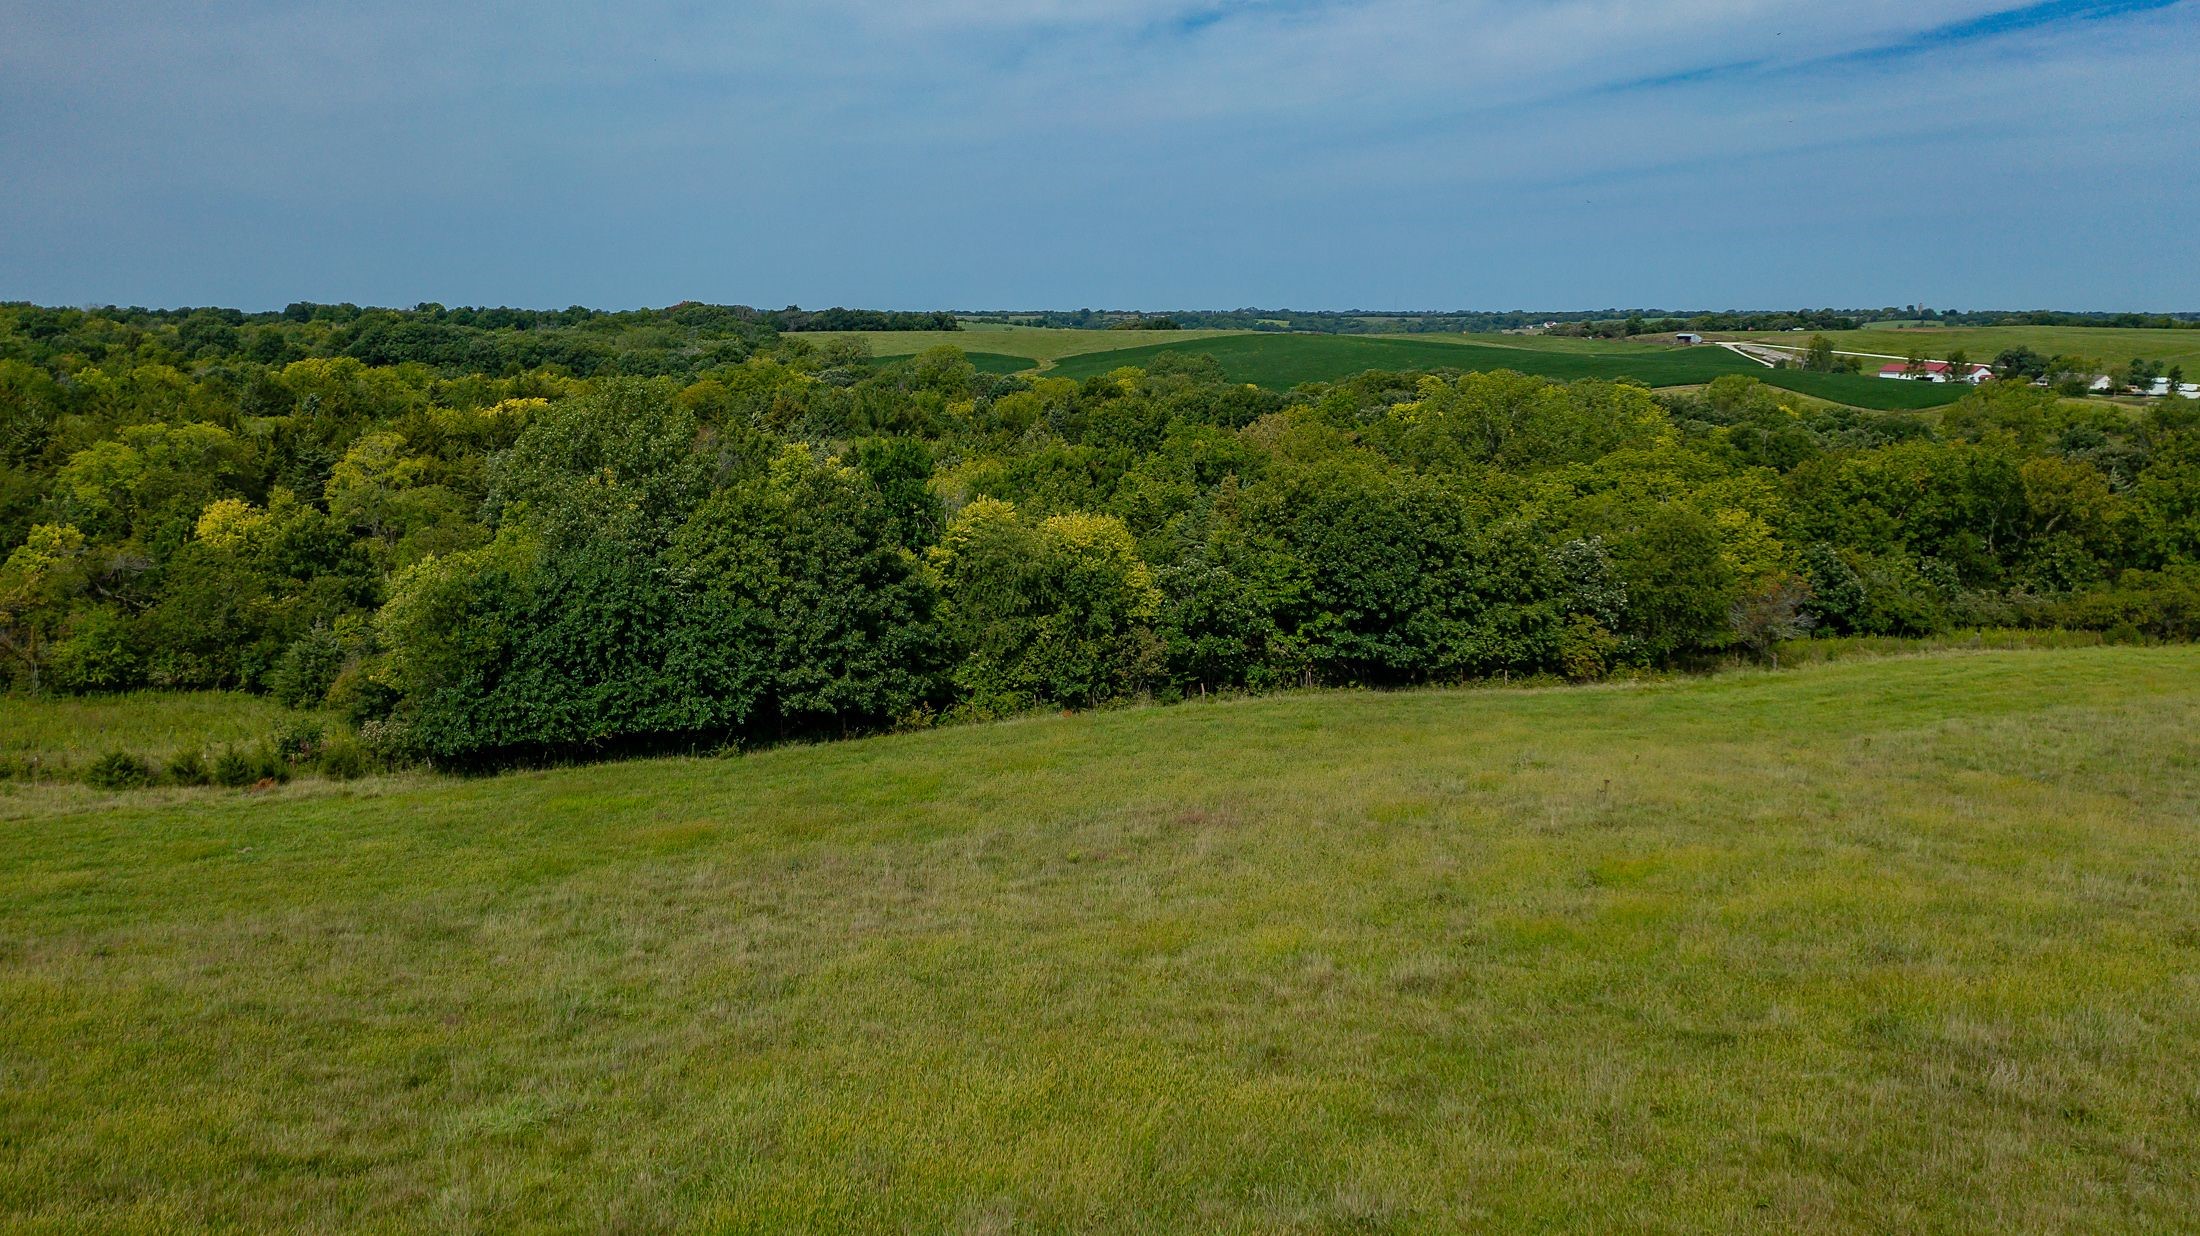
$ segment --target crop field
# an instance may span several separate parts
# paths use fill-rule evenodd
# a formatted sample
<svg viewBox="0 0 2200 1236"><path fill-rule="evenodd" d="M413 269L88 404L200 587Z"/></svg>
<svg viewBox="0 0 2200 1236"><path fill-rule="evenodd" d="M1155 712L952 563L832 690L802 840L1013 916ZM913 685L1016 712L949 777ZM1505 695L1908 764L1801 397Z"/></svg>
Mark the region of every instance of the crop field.
<svg viewBox="0 0 2200 1236"><path fill-rule="evenodd" d="M982 351L965 351L964 356L978 372L1002 375L1024 372L1033 369L1034 361L1027 357ZM886 365L908 361L915 353L874 355L872 360L873 365Z"/></svg>
<svg viewBox="0 0 2200 1236"><path fill-rule="evenodd" d="M1229 379L1284 389L1307 381L1331 381L1371 369L1400 370L1451 368L1482 371L1505 369L1562 380L1629 377L1654 386L1695 385L1735 372L1819 398L1875 409L1918 409L1942 406L1959 398L1965 388L1919 383L1898 383L1870 377L1766 369L1723 349L1703 347L1685 349L1613 342L1528 338L1497 343L1466 336L1357 336L1299 335L1240 335L1187 346L1164 344L1066 358L1049 371L1058 376L1085 377L1125 365L1142 365L1163 350L1214 355Z"/></svg>
<svg viewBox="0 0 2200 1236"><path fill-rule="evenodd" d="M1162 351L1198 352L1214 356L1230 380L1283 388L1310 381L1331 381L1369 370L1470 369L1510 369L1561 379L1629 376L1657 386L1703 383L1722 374L1758 368L1724 350L1628 347L1604 352L1547 349L1468 342L1455 337L1251 334L1204 341L1193 347L1170 341L1134 348L1076 356L1059 361L1051 371L1061 376L1088 377L1121 366L1140 366Z"/></svg>
<svg viewBox="0 0 2200 1236"><path fill-rule="evenodd" d="M2200 1212L2200 648L2096 648L1922 655L1596 688L1325 692L1041 718L711 759L659 759L451 780L418 774L254 792L28 787L0 798L0 1229L15 1231L339 1230L892 1231L2172 1231Z"/></svg>
<svg viewBox="0 0 2200 1236"><path fill-rule="evenodd" d="M1840 350L1906 356L1914 350L1934 360L1960 348L1976 361L1989 362L2003 349L2027 346L2044 355L2071 355L2115 365L2137 358L2181 365L2189 375L2200 375L2200 329L2133 329L2078 327L1922 327L1872 328L1851 332L1832 332L1828 336ZM1808 334L1783 333L1735 336L1800 347L1809 339Z"/></svg>
<svg viewBox="0 0 2200 1236"><path fill-rule="evenodd" d="M1972 389L1964 384L1914 382L1883 379L1873 374L1854 375L1809 372L1797 369L1772 370L1754 367L1746 371L1767 384L1833 402L1877 410L1923 410L1950 405Z"/></svg>
<svg viewBox="0 0 2200 1236"><path fill-rule="evenodd" d="M998 353L970 352L964 354L979 372L994 374L1010 374L1028 371L1032 368L1032 363L1028 358Z"/></svg>
<svg viewBox="0 0 2200 1236"><path fill-rule="evenodd" d="M1199 340L1235 335L1243 332L1220 330L1187 330L1163 333L1124 331L1058 329L969 322L961 331L886 331L844 332L847 336L863 340L877 357L912 355L944 344L970 352L1020 357L1033 362L1049 362L1084 353L1134 347L1162 337L1181 340ZM821 339L831 337L823 332L807 337Z"/></svg>
<svg viewBox="0 0 2200 1236"><path fill-rule="evenodd" d="M1214 355L1229 379L1283 389L1308 381L1333 381L1369 370L1506 369L1559 379L1629 377L1657 386L1696 385L1728 373L1741 373L1815 397L1872 409L1923 409L1946 405L1962 395L1962 388L1889 382L1872 377L1767 370L1719 348L1690 348L1570 337L1433 334L1369 336L1202 331L1147 333L1008 327L980 324L962 332L869 332L862 335L882 363L943 344L963 349L980 371L994 373L1031 372L1082 379L1127 366L1137 367L1168 351Z"/></svg>

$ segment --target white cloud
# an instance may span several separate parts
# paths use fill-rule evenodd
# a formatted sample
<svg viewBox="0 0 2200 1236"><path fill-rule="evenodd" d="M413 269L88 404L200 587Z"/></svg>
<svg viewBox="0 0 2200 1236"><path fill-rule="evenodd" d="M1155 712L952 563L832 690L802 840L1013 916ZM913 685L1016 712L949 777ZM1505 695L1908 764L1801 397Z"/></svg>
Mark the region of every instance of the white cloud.
<svg viewBox="0 0 2200 1236"><path fill-rule="evenodd" d="M1822 64L2012 7L2006 0L1861 0L1832 7L1753 0L1209 0L758 0L745 4L396 1L372 6L0 1L0 149L19 191L0 205L0 286L69 267L56 253L89 231L187 244L185 222L322 213L372 223L328 244L513 218L568 241L588 218L671 220L774 237L743 269L829 265L837 248L861 256L852 283L890 259L916 270L909 237L958 235L961 213L996 212L996 226L970 233L1021 254L1107 234L1091 248L1196 272L1201 255L1258 238L1322 237L1289 260L1372 261L1334 231L1370 214L1395 219L1395 248L1459 219L1525 237L1638 208L1763 220L1770 211L1827 220L1900 217L1913 193L1946 212L1964 209L1967 184L2013 193L2081 172L2072 201L2102 202L2101 182L2166 167L2154 189L2192 198L2200 162L2200 84L2176 67L2200 44L2200 3L2065 29L2043 28L1933 56ZM1649 89L1629 85L1740 63L1756 70ZM1221 238L1195 221L1257 216L1265 222ZM128 211L173 215L168 232Z"/></svg>

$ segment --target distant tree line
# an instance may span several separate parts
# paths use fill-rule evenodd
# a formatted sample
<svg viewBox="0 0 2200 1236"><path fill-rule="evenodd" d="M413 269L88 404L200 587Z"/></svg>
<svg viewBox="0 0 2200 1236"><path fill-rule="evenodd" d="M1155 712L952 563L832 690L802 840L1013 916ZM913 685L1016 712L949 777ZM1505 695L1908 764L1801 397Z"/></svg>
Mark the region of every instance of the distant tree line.
<svg viewBox="0 0 2200 1236"><path fill-rule="evenodd" d="M1854 330L1874 321L1906 320L1948 325L2035 325L2176 328L2200 327L2200 314L2079 313L2044 311L1950 311L1910 305L1874 308L1771 311L1619 309L1548 311L1307 311L1249 308L1223 311L1171 310L1161 315L1185 328L1347 334L1442 333L1487 333L1555 326L1560 333L1612 337L1679 331L1753 332ZM1139 311L1082 309L1071 311L979 312L962 315L968 320L1073 329L1116 329L1147 316Z"/></svg>
<svg viewBox="0 0 2200 1236"><path fill-rule="evenodd" d="M2083 312L2040 310L1949 310L1913 305L1842 311L1841 315L1862 324L1893 321L1910 321L1943 326L2047 326L2164 329L2200 328L2200 312L2153 314L2122 312Z"/></svg>
<svg viewBox="0 0 2200 1236"><path fill-rule="evenodd" d="M739 361L780 332L959 330L953 313L833 309L813 311L686 303L668 308L624 311L447 308L431 303L404 310L296 303L279 312L247 313L231 309L56 308L0 303L0 357L39 363L61 356L96 365L120 354L176 364L247 363L270 367L312 358L351 357L375 368L420 363L442 374L511 374L550 369L578 376L690 376L716 365Z"/></svg>
<svg viewBox="0 0 2200 1236"><path fill-rule="evenodd" d="M972 313L964 315L967 320L1072 329L1136 329L1141 322L1169 322L1186 329L1219 329L1330 334L1485 333L1544 327L1554 323L1581 333L1627 334L1670 329L1725 330L1854 329L1861 321L1855 315L1828 310L1745 313L1676 313L1669 311L1615 310L1535 312L1527 311L1304 311L1250 308L1226 311L1172 310L1160 315L1124 310L1093 310Z"/></svg>
<svg viewBox="0 0 2200 1236"><path fill-rule="evenodd" d="M2124 313L2075 313L2051 311L1995 312L1952 315L1941 320L1957 325L1986 325L2069 326L2150 329L2200 329L2200 313L2154 314Z"/></svg>
<svg viewBox="0 0 2200 1236"><path fill-rule="evenodd" d="M903 331L956 331L961 329L961 320L955 313L942 311L887 311L835 308L808 312L791 306L783 310L757 313L754 319L756 323L776 331L792 332Z"/></svg>
<svg viewBox="0 0 2200 1236"><path fill-rule="evenodd" d="M320 354L266 361L187 339L187 322L0 310L0 677L16 692L236 687L346 712L384 755L448 762L855 732L1130 699L1306 685L1444 683L1503 677L1583 680L1769 650L1803 632L1917 635L1974 625L2079 627L2153 639L2200 636L2200 401L2167 399L2140 413L2015 382L1988 383L1933 419L1825 406L1740 376L1666 396L1626 382L1561 383L1506 373L1371 374L1280 393L1231 383L1195 347L1090 380L981 374L954 348L880 365L798 337L657 319L622 324L617 364L471 371L418 359L381 363L329 344L350 322L285 321L275 338ZM592 319L505 332L547 337L599 329Z"/></svg>
<svg viewBox="0 0 2200 1236"><path fill-rule="evenodd" d="M2112 366L2096 359L2062 354L2048 356L2028 347L2014 347L1998 353L1991 367L2004 379L2040 382L2066 395L2080 395L2095 390L2099 379L2107 378L2110 394L2128 391L2147 392L2165 381L2170 391L2178 391L2188 381L2182 366L2158 359L2136 358Z"/></svg>

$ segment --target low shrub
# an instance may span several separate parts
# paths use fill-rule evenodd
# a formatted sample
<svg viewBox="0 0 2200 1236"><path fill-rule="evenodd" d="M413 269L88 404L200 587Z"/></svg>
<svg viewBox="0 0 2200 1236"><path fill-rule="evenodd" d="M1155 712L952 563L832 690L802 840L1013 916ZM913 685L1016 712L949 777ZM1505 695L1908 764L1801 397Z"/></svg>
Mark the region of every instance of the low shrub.
<svg viewBox="0 0 2200 1236"><path fill-rule="evenodd" d="M2064 625L2109 631L2114 642L2138 642L2135 636L2169 640L2200 639L2200 566L2175 566L2159 571L2126 571L2111 586L2068 598L2053 615Z"/></svg>
<svg viewBox="0 0 2200 1236"><path fill-rule="evenodd" d="M325 741L325 734L321 725L308 719L287 724L278 731L273 741L275 755L289 767L311 762L320 754Z"/></svg>
<svg viewBox="0 0 2200 1236"><path fill-rule="evenodd" d="M256 780L272 781L279 784L286 783L292 778L294 771L291 760L284 755L280 743L263 744L254 752L258 775Z"/></svg>
<svg viewBox="0 0 2200 1236"><path fill-rule="evenodd" d="M164 770L167 781L178 786L203 786L210 783L211 773L200 751L195 748L179 751L170 757Z"/></svg>
<svg viewBox="0 0 2200 1236"><path fill-rule="evenodd" d="M242 788L253 784L260 776L258 763L256 759L232 746L224 748L214 761L211 770L212 779L215 784L229 788Z"/></svg>
<svg viewBox="0 0 2200 1236"><path fill-rule="evenodd" d="M329 740L322 745L316 762L319 770L323 775L339 780L351 780L365 775L372 770L374 761L367 749L356 739L340 736Z"/></svg>
<svg viewBox="0 0 2200 1236"><path fill-rule="evenodd" d="M400 718L368 720L358 727L358 741L378 762L388 765L403 765L422 760L426 757L411 726Z"/></svg>
<svg viewBox="0 0 2200 1236"><path fill-rule="evenodd" d="M153 777L152 769L145 760L122 750L110 750L102 755L90 765L85 774L86 783L99 789L116 790L141 788L151 784Z"/></svg>

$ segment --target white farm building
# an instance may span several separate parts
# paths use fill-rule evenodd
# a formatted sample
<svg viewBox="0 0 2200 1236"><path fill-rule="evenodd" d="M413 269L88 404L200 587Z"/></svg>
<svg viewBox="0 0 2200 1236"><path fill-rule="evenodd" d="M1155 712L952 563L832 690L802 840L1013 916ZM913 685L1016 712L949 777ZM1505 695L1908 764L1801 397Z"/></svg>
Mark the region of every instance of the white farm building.
<svg viewBox="0 0 2200 1236"><path fill-rule="evenodd" d="M1981 384L1994 377L1991 368L1984 365L1965 365L1959 371L1943 361L1925 361L1915 369L1907 363L1899 362L1884 366L1878 373L1884 379L1922 381L1936 383L1959 381L1975 385Z"/></svg>

